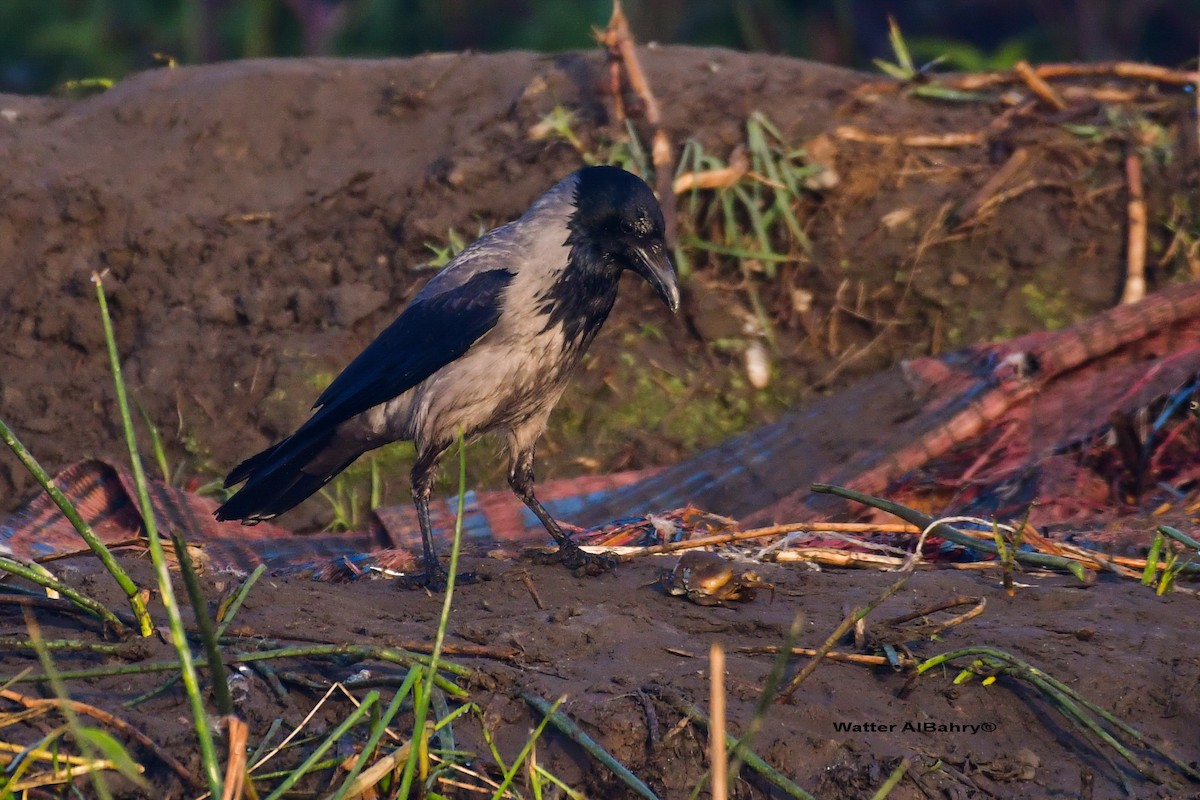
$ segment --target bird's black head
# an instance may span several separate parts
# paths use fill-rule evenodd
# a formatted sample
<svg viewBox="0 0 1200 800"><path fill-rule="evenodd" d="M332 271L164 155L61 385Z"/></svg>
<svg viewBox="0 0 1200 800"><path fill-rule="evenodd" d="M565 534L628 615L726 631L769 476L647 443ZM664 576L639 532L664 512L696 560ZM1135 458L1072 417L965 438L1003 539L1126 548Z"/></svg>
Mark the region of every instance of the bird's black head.
<svg viewBox="0 0 1200 800"><path fill-rule="evenodd" d="M664 236L665 226L661 209L650 187L638 177L618 167L594 166L579 170L575 196L576 210L570 222L573 236L585 237L605 260L621 269L629 269L640 275L656 289L665 304L674 312L679 308L679 292L676 274L668 253Z"/></svg>

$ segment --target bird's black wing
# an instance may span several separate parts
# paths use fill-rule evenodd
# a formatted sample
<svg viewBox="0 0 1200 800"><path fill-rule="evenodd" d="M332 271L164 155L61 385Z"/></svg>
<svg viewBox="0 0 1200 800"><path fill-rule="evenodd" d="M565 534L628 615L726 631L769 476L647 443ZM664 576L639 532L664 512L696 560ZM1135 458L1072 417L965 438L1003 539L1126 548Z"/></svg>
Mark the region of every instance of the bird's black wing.
<svg viewBox="0 0 1200 800"><path fill-rule="evenodd" d="M430 283L434 291L423 291L323 392L314 407L318 409L295 433L264 451L240 463L226 476L226 487L246 481L246 486L215 511L218 519L260 520L285 512L312 494L353 461L310 473L304 469L332 440L339 424L414 387L442 367L462 356L475 342L495 326L501 314L502 293L514 275L506 269L479 270L465 280L443 289Z"/></svg>
<svg viewBox="0 0 1200 800"><path fill-rule="evenodd" d="M495 326L501 313L501 295L514 276L505 268L478 272L461 285L430 297L419 297L358 356L351 362L323 392L313 406L318 409L309 423L335 425L403 393L464 354L471 345Z"/></svg>

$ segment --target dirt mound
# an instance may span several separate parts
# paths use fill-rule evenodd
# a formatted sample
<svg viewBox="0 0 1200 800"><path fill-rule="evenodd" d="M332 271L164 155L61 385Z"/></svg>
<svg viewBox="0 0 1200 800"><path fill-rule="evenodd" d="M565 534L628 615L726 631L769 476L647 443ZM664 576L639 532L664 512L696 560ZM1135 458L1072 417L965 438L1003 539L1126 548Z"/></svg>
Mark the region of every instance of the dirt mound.
<svg viewBox="0 0 1200 800"><path fill-rule="evenodd" d="M0 410L52 469L84 456L121 457L90 273L105 268L130 389L163 434L172 468L203 483L298 424L323 384L388 322L428 275L429 247L518 215L532 197L579 164L579 153L561 141L532 139L529 131L560 106L574 111L576 134L588 148L610 134L602 56L508 53L375 61L255 61L145 72L82 102L6 96L0 138L7 156L0 225ZM694 138L724 159L745 139L747 115L760 110L794 143L837 171L839 184L804 201L812 252L783 265L775 279L732 270L721 257L695 253L683 322L669 318L644 291L626 291L586 367L559 409L542 449L546 476L663 465L773 418L799 401L908 357L1074 321L1112 303L1123 273L1124 194L1118 147L1019 116L997 127L997 103L937 103L874 88L860 74L794 60L702 49L660 48L643 54L674 142ZM1017 147L1029 152L1023 192L962 228L946 221ZM1192 171L1146 164L1153 209L1163 209L1190 184ZM773 382L759 391L747 382L741 353L767 333L772 341ZM964 133L976 136L973 146L907 147L896 135ZM0 463L0 493L10 509L31 484L11 462ZM381 463L391 502L407 497L402 450ZM328 516L328 504L317 500L289 523L303 529ZM771 330L755 330L752 296L752 287ZM1189 165L1187 138L1169 142L1178 163ZM475 458L472 479L485 483L499 476ZM1164 248L1170 232L1155 224L1150 237Z"/></svg>

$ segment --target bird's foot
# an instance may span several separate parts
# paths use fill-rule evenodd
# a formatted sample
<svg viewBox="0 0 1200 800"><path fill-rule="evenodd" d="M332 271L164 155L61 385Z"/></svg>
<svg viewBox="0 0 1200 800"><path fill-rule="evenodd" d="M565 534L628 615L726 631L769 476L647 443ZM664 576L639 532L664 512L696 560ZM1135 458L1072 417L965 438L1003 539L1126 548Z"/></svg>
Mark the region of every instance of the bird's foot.
<svg viewBox="0 0 1200 800"><path fill-rule="evenodd" d="M407 574L399 578L398 584L401 588L410 589L425 589L431 592L444 592L448 585L449 575L438 561L426 562L426 568L423 572ZM456 573L456 585L475 583L480 579L475 572L469 571Z"/></svg>
<svg viewBox="0 0 1200 800"><path fill-rule="evenodd" d="M578 576L595 576L614 570L618 562L616 558L608 554L594 554L586 552L574 543L561 544L558 551L558 560L566 567L571 570Z"/></svg>

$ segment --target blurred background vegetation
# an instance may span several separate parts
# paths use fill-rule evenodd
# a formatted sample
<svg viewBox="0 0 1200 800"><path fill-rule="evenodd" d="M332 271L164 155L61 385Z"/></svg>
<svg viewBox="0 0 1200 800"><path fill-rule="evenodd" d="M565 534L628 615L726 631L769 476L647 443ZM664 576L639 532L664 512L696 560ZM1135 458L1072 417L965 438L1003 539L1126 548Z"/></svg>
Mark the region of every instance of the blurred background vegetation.
<svg viewBox="0 0 1200 800"><path fill-rule="evenodd" d="M68 80L118 77L155 64L156 54L187 64L248 57L318 55L363 56L408 55L431 51L525 49L552 51L593 46L589 29L607 22L611 0L0 0L0 92L42 93ZM869 67L872 58L889 56L886 15L895 14L915 56L924 61L944 54L952 67L969 70L1006 67L1022 57L1033 61L1134 59L1175 66L1196 58L1200 25L1200 0L955 0L626 0L625 6L638 41L721 46L790 54L853 67Z"/></svg>

